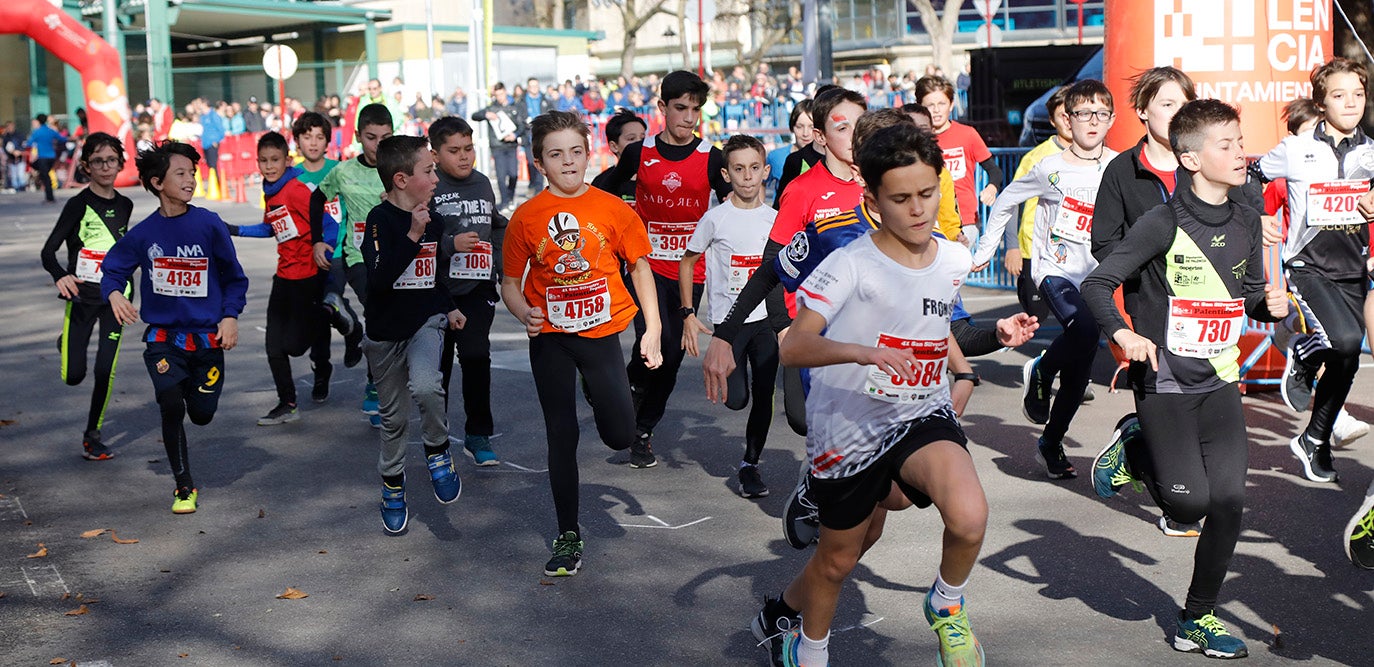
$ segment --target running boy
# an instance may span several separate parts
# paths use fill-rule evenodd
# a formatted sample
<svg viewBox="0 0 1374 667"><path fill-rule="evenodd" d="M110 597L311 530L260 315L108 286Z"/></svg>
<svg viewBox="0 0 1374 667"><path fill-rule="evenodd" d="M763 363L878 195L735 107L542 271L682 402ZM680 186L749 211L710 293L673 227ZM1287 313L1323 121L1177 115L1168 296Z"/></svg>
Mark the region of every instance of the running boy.
<svg viewBox="0 0 1374 667"><path fill-rule="evenodd" d="M236 346L238 338L237 318L245 306L248 283L223 220L213 212L190 205L195 189L198 152L188 144L170 141L140 153L136 162L142 186L159 198L159 208L118 240L105 256L100 290L120 324L134 324L140 313L124 295L135 269L141 269L141 316L147 325L144 357L160 411L162 437L175 483L172 512L180 514L196 512L198 495L190 470L184 420L188 415L193 424L206 425L213 419L224 384L224 352Z"/></svg>
<svg viewBox="0 0 1374 667"><path fill-rule="evenodd" d="M98 131L89 136L82 147L81 165L90 177L89 185L67 201L40 253L42 264L53 278L60 297L66 301L63 331L59 340L62 380L73 387L83 382L87 371L87 353L92 332L98 322L100 329L94 371L94 386L83 435L83 457L89 460L108 460L114 453L102 442L100 430L111 393L123 327L100 294L101 264L110 248L126 233L133 206L132 201L115 190L114 182L126 159L123 145L112 135ZM65 243L67 250L66 263L58 262L57 251Z"/></svg>
<svg viewBox="0 0 1374 667"><path fill-rule="evenodd" d="M285 137L275 132L267 132L257 142L257 163L263 182L265 206L263 222L247 226L228 225L231 235L275 239L278 259L267 307L265 344L268 364L278 396L278 404L256 422L262 427L296 421L299 417L295 384L289 359L313 349L328 350L329 330L322 302L325 277L313 258L314 230L322 226L313 217L322 213L322 207L312 210L312 189L297 179L303 169L289 165L289 148ZM330 370L327 359L315 364L315 386L328 386Z"/></svg>
<svg viewBox="0 0 1374 667"><path fill-rule="evenodd" d="M368 289L366 281L367 272L362 265L361 244L369 212L380 203L384 188L377 172L377 151L380 141L392 135L392 116L384 104L368 104L359 110L356 134L363 150L357 157L339 164L325 176L319 187L326 200L339 199L343 206L345 222L340 228L334 249L342 249L342 257L332 260L343 264L343 276L366 309ZM378 412L378 393L370 370L361 408L375 428L380 428L381 422ZM327 287L325 300L335 308L341 303L346 311L352 313L343 295L344 283L337 278L341 271L336 267L330 272L334 278Z"/></svg>
<svg viewBox="0 0 1374 667"><path fill-rule="evenodd" d="M627 146L644 141L647 131L647 123L628 108L621 108L606 121L604 132L609 150L617 159ZM634 206L637 185L634 180L620 182L616 191L607 190L617 165L612 165L595 177L591 183L592 187L599 188L619 197L630 206Z"/></svg>
<svg viewBox="0 0 1374 667"><path fill-rule="evenodd" d="M544 571L547 576L574 576L580 569L584 544L578 523L579 496L576 453L579 437L576 392L577 374L583 375L598 432L606 446L621 451L636 441L634 412L618 334L628 326L637 310L620 277L621 261L627 263L644 312L645 330L635 350L645 357L644 365L651 370L661 365L660 324L654 279L647 258L652 250L643 223L618 198L585 185L590 130L576 113L553 111L535 118L531 125L536 167L545 175L549 186L517 209L508 227L503 250L502 298L510 312L524 325L530 338L530 365L546 426L549 478L559 530Z"/></svg>
<svg viewBox="0 0 1374 667"><path fill-rule="evenodd" d="M1132 226L1119 246L1082 282L1082 298L1105 334L1123 348L1131 362L1129 372L1142 437L1127 445L1117 440L1102 451L1094 464L1094 487L1106 498L1138 476L1166 515L1188 524L1207 518L1196 547L1193 575L1173 640L1173 648L1217 658L1238 658L1248 655L1243 641L1230 635L1215 613L1219 592L1241 530L1248 443L1239 390L1239 343L1247 316L1262 321L1280 321L1289 307L1283 289L1266 287L1259 212L1227 200L1228 189L1245 184L1247 160L1237 110L1218 100L1198 100L1185 104L1171 119L1169 135L1180 165L1192 178L1188 188L1178 190L1167 204L1155 207ZM1121 316L1111 293L1137 272L1141 281L1131 328Z"/></svg>
<svg viewBox="0 0 1374 667"><path fill-rule="evenodd" d="M404 464L411 401L419 404L421 435L436 500L444 504L456 501L462 487L449 452L449 434L440 362L445 330L463 328L466 318L460 310L453 308L447 289L436 281L437 247L443 233L439 221L430 219L429 202L437 182L433 157L423 137L398 136L382 140L377 146L377 170L388 196L368 214L362 245L363 265L366 272L367 297L364 301L366 334L363 346L371 369L375 372L381 422L381 443L378 469L383 481L381 511L385 532L395 535L404 531L409 520L404 485Z"/></svg>
<svg viewBox="0 0 1374 667"><path fill-rule="evenodd" d="M443 229L439 255L442 281L454 304L467 318L466 326L445 332L443 353L439 360L446 401L456 353L462 373L462 396L466 416L464 446L479 467L499 465L499 460L489 444L494 431L490 394L491 384L490 330L494 319L503 242L507 221L496 209L495 196L490 179L475 168L475 154L472 128L462 117L450 116L435 121L429 128L429 142L436 158L438 183L430 203L430 215Z"/></svg>
<svg viewBox="0 0 1374 667"><path fill-rule="evenodd" d="M680 295L685 302L692 297L692 278L698 260L704 252L707 264L705 288L713 326L724 320L744 284L761 265L763 250L777 213L764 203L764 186L769 174L764 145L756 138L742 134L731 137L722 148L727 164L725 178L734 188L729 198L705 214L688 242L679 271ZM730 375L726 406L732 410L743 410L753 397L746 428L744 456L738 467L738 492L744 498L760 498L770 494L757 468L772 420L773 396L778 366L778 344L762 303L753 309L735 340L735 371ZM685 317L682 346L692 356L698 355L697 334L709 332L694 313Z"/></svg>
<svg viewBox="0 0 1374 667"><path fill-rule="evenodd" d="M785 364L813 368L809 396L807 449L822 528L817 550L784 595L802 615L802 623L783 636L783 664L816 667L827 665L830 626L843 583L861 555L874 508L891 494L893 483L919 508L935 504L945 522L942 563L925 605L926 616L939 638L941 664L982 664L982 649L970 629L962 595L983 539L988 508L956 414L972 390L974 375L950 334L949 319L958 290L972 263L968 251L957 243L933 238L942 156L935 140L907 123L880 130L861 146L858 162L865 184L864 203L880 212L882 228L830 254L798 290L798 315L780 349Z"/></svg>
<svg viewBox="0 0 1374 667"><path fill-rule="evenodd" d="M1374 169L1374 143L1360 128L1365 106L1367 78L1365 66L1338 57L1315 69L1311 75L1313 97L1323 110L1323 120L1308 134L1288 136L1258 162L1259 169L1267 179L1287 178L1290 224L1282 255L1288 287L1313 334L1293 337L1288 346L1288 359L1282 390L1285 403L1298 412L1312 405L1312 415L1305 430L1290 441L1290 448L1310 481L1337 482L1331 454L1332 429L1352 386L1364 337L1363 305L1368 283L1366 263L1370 240L1368 225L1353 203L1370 189L1370 177ZM1324 365L1325 370L1312 391L1317 368Z"/></svg>
<svg viewBox="0 0 1374 667"><path fill-rule="evenodd" d="M971 127L951 120L950 113L955 95L954 85L942 76L928 75L917 80L914 89L915 100L929 110L932 116L933 130L941 146L945 162L955 182L959 211L963 221L963 230L967 242L975 241L978 234L978 204L992 205L1003 180L1003 174L978 132ZM986 172L988 183L981 191L975 193L975 164Z"/></svg>
<svg viewBox="0 0 1374 667"><path fill-rule="evenodd" d="M1064 329L1044 354L1025 363L1023 370L1023 409L1029 421L1046 426L1038 442L1036 458L1052 479L1074 478L1077 472L1064 453L1063 440L1088 386L1099 337L1098 324L1083 304L1077 285L1098 265L1091 253L1091 230L1094 202L1104 166L1117 154L1103 144L1114 119L1112 95L1105 85L1095 79L1075 82L1066 93L1064 106L1072 122L1073 142L1066 151L1044 158L1023 177L1010 184L994 202L985 233L974 250L975 267L985 266L996 252L1008 222L1016 213L1017 206L1031 197L1040 197L1032 241L1031 276L1044 300ZM1061 385L1051 408L1050 390L1057 375Z"/></svg>
<svg viewBox="0 0 1374 667"><path fill-rule="evenodd" d="M636 184L635 207L647 230L653 249L647 260L654 275L653 287L660 317L662 366L651 370L638 355L630 360L627 369L635 402L637 436L630 453L631 468L650 468L658 463L651 446L652 432L664 415L684 354L681 341L683 319L698 305L704 280L704 266L699 265L693 276L693 301L681 303L678 286L679 261L698 221L710 207L712 195L722 202L731 190L721 175L726 165L720 150L695 134L710 87L693 72L673 71L662 79L658 107L665 120L664 130L640 143L627 145L605 189L615 193L633 177ZM649 314L641 302L641 316L635 319L636 350L647 329L644 319ZM647 299L635 284L635 299Z"/></svg>
<svg viewBox="0 0 1374 667"><path fill-rule="evenodd" d="M1015 240L1008 236L1003 266L1015 278L1018 300L1025 312L1042 319L1049 315L1049 310L1032 279L1031 262L1031 241L1038 208L1038 198L1031 198L1024 203L1018 226L1008 225L1009 235L1015 230ZM1048 116L1056 134L1033 148L1020 159L1012 180L1022 178L1037 164L1046 157L1063 152L1072 143L1071 122L1063 107L1068 86L1060 86L1046 102Z"/></svg>

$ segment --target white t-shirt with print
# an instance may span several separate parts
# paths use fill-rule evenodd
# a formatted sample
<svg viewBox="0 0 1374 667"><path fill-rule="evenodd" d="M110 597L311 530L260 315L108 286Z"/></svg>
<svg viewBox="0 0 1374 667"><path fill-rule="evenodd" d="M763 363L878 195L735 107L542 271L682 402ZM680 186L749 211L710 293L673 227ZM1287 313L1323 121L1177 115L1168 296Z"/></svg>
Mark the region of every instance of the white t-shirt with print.
<svg viewBox="0 0 1374 667"><path fill-rule="evenodd" d="M687 250L704 255L706 276L705 284L709 322L714 325L724 321L748 278L760 266L763 252L778 211L765 204L752 209L741 209L735 206L731 198L707 211L697 225L687 245ZM766 318L766 305L760 304L749 315L745 322L754 322Z"/></svg>

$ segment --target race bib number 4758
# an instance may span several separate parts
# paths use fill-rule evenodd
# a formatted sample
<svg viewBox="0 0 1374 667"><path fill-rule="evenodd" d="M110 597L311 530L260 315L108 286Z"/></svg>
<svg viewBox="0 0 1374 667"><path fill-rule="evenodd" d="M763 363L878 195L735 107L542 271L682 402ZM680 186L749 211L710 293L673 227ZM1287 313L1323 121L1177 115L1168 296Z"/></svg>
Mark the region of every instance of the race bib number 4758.
<svg viewBox="0 0 1374 667"><path fill-rule="evenodd" d="M569 333L574 333L587 330L604 323L611 321L611 305L607 279L603 277L583 284L560 286L550 286L545 293L549 324Z"/></svg>
<svg viewBox="0 0 1374 667"><path fill-rule="evenodd" d="M899 376L891 375L875 367L870 368L863 392L874 398L893 403L908 404L920 402L935 393L944 386L948 345L948 339L929 340L901 338L887 334L879 334L877 348L910 349L915 357L914 371L915 379L910 381Z"/></svg>

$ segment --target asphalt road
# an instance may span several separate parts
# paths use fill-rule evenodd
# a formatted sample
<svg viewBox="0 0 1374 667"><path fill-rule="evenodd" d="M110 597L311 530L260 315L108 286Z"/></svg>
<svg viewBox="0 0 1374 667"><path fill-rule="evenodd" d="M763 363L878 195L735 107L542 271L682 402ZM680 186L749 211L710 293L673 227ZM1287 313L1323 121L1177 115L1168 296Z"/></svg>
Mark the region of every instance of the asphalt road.
<svg viewBox="0 0 1374 667"><path fill-rule="evenodd" d="M528 369L527 344L515 320L499 309L494 334L493 398L502 466L479 470L462 456L463 497L442 507L427 492L419 445L410 450L411 525L405 536L384 536L378 516L377 435L357 409L365 374L337 366L328 404L303 403L300 421L275 428L254 425L276 402L262 346L265 306L275 251L266 239L236 241L252 282L238 349L228 353L225 396L210 427L188 426L192 466L202 496L197 514L171 515L171 483L139 341L126 338L104 433L117 458L89 463L78 456L90 384L69 388L60 382L55 344L63 309L36 257L59 209L30 194L0 196L0 273L13 280L0 304L0 652L2 665L45 665L57 657L83 665L764 665L767 657L746 629L764 594L776 594L806 560L782 541L779 517L801 461L803 443L778 417L761 468L774 494L756 502L735 496L733 472L742 450L745 416L705 402L698 361L689 359L654 443L660 466L636 471L600 443L584 407L581 455L582 519L587 546L583 572L570 580L541 577L555 528L545 469L543 426ZM1048 481L1033 459L1037 431L1019 413L1020 364L1049 341L1044 335L1025 348L974 360L983 378L964 423L992 512L986 542L969 587L967 608L993 665L1201 665L1205 658L1172 652L1166 641L1190 577L1193 540L1163 537L1151 524L1159 516L1146 495L1130 493L1106 502L1093 495L1089 479ZM1251 651L1247 664L1374 664L1374 572L1354 569L1341 550L1340 532L1374 475L1374 436L1336 454L1342 485L1307 483L1286 446L1301 422L1270 392L1245 398L1252 450L1245 527L1218 612ZM940 525L936 512L911 510L892 516L884 539L865 559L843 590L831 645L835 665L933 665L936 641L921 616L921 601L938 564ZM1082 472L1132 400L1104 389L1111 365L1103 352L1097 361L1096 401L1083 406L1069 433L1068 454ZM1011 294L969 289L967 305L985 321L1014 307ZM1357 377L1350 411L1374 422L1374 372ZM251 206L210 204L232 222L253 222L258 214ZM138 220L154 207L152 197L131 190ZM293 365L305 398L311 378L306 360ZM81 533L112 528L126 544ZM276 598L290 586L309 595L296 601ZM461 410L455 405L452 433L461 438Z"/></svg>

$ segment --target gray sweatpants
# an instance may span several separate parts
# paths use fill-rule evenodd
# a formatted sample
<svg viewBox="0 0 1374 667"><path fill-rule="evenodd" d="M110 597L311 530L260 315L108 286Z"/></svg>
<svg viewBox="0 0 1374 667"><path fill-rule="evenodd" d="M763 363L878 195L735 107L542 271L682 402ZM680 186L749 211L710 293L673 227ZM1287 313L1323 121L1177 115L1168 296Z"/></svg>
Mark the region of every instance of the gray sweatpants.
<svg viewBox="0 0 1374 667"><path fill-rule="evenodd" d="M440 363L447 320L445 314L437 314L425 322L410 339L402 341L376 341L365 337L362 345L372 371L379 398L379 411L381 419L381 444L378 471L383 477L403 474L411 399L418 403L421 417L421 434L424 444L431 447L447 446L449 434Z"/></svg>

